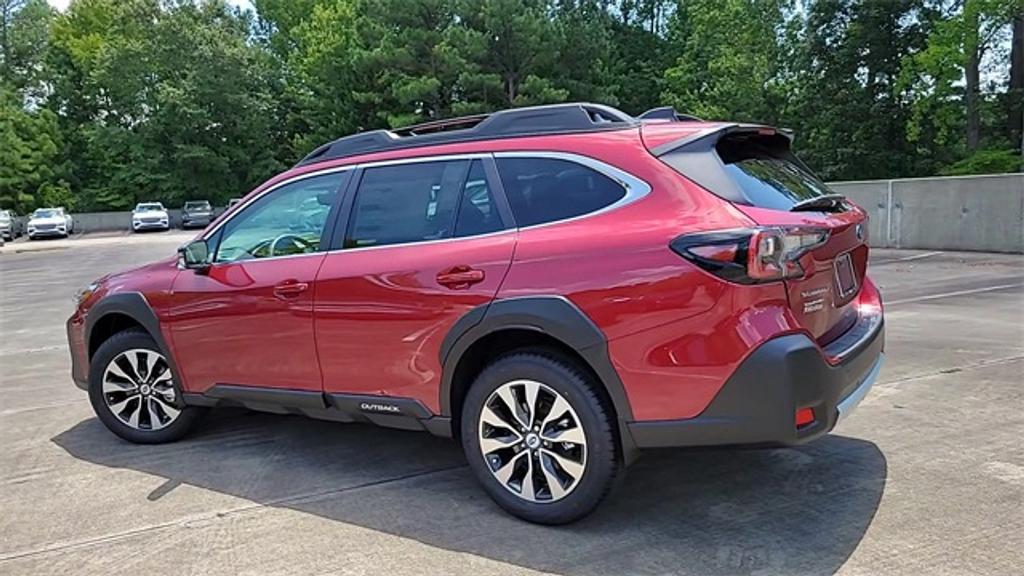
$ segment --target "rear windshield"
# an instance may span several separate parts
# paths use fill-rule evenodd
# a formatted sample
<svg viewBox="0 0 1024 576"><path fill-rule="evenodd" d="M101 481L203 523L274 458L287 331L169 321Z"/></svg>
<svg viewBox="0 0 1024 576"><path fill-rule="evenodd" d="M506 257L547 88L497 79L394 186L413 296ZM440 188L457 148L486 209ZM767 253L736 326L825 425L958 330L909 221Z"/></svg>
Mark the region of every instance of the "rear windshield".
<svg viewBox="0 0 1024 576"><path fill-rule="evenodd" d="M780 134L765 134L761 132L733 132L713 141L700 140L659 156L661 160L689 179L723 199L739 204L788 211L798 202L832 193L791 151L789 139Z"/></svg>
<svg viewBox="0 0 1024 576"><path fill-rule="evenodd" d="M716 149L726 171L751 205L788 211L795 203L830 193L827 186L802 165L788 149L788 142L783 136L768 137L725 137L717 144Z"/></svg>

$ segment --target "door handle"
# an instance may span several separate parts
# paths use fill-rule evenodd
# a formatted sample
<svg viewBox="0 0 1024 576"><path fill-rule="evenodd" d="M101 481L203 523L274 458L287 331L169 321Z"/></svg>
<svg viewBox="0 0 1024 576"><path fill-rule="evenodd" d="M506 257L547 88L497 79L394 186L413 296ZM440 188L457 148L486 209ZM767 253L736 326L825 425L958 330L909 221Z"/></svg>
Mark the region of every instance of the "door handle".
<svg viewBox="0 0 1024 576"><path fill-rule="evenodd" d="M483 270L475 269L468 266L455 266L439 273L437 276L437 282L442 285L450 289L465 289L472 285L480 282L485 279L485 274Z"/></svg>
<svg viewBox="0 0 1024 576"><path fill-rule="evenodd" d="M295 280L287 280L276 285L273 290L275 296L282 299L295 298L307 290L309 286L308 283L303 282L299 282Z"/></svg>

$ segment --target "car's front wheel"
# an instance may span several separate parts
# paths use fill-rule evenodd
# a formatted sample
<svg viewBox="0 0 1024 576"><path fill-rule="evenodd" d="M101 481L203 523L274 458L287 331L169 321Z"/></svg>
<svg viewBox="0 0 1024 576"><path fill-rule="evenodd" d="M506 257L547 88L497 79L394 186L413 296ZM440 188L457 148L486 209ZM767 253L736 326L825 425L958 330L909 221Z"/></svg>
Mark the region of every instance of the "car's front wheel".
<svg viewBox="0 0 1024 576"><path fill-rule="evenodd" d="M597 382L567 359L550 352L520 352L501 357L482 371L468 392L462 408L460 429L462 445L472 470L494 501L511 514L532 522L547 524L561 524L575 521L592 512L609 492L622 467L616 444L613 413L597 392Z"/></svg>
<svg viewBox="0 0 1024 576"><path fill-rule="evenodd" d="M89 395L92 406L98 417L109 430L128 441L138 443L164 443L179 439L192 429L202 414L203 408L184 405L179 384L166 357L149 334L141 330L128 330L116 334L103 343L92 358L90 369Z"/></svg>

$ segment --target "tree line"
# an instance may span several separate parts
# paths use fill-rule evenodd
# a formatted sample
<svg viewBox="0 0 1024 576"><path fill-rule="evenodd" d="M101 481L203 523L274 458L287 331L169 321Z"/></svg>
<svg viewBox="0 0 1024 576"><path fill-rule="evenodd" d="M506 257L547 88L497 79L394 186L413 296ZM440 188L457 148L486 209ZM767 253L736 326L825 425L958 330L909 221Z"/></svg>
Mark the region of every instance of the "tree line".
<svg viewBox="0 0 1024 576"><path fill-rule="evenodd" d="M189 199L224 200L240 195L322 143L353 132L518 106L579 100L606 103L635 114L663 104L703 118L764 122L796 130L796 151L828 181L1020 170L1024 95L1024 0L253 0L254 10L242 10L221 0L75 0L61 13L42 0L0 0L0 207L26 211L42 205L62 205L78 210L125 209L138 201L157 200L176 206Z"/></svg>

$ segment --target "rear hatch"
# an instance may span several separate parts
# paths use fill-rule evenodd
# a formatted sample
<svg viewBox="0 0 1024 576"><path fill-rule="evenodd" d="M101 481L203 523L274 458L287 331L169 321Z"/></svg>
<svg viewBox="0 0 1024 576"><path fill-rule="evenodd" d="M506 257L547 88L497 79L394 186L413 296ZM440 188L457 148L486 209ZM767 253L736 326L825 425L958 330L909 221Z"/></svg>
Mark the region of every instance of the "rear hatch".
<svg viewBox="0 0 1024 576"><path fill-rule="evenodd" d="M857 321L856 298L865 276L868 256L866 212L832 191L791 152L789 134L769 127L752 125L721 125L669 143L662 144L650 150L667 164L707 190L731 202L762 229L769 231L767 241L782 240L793 256L793 267L783 274L789 305L795 317L824 346L851 327ZM751 242L757 242L762 235L755 233Z"/></svg>

